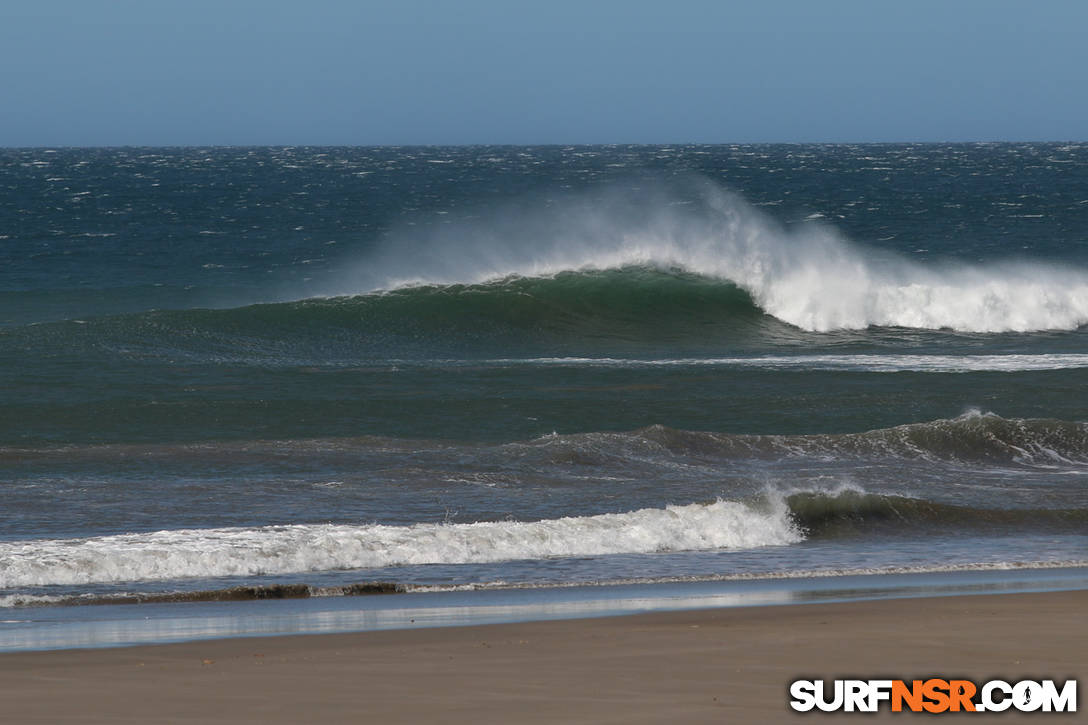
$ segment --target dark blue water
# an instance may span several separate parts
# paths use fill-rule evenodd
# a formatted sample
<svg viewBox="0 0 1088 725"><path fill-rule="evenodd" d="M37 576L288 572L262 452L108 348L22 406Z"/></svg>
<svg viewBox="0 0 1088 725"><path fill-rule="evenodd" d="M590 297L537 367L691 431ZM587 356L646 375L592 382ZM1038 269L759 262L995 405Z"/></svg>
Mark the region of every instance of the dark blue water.
<svg viewBox="0 0 1088 725"><path fill-rule="evenodd" d="M1044 566L1088 562L1088 431L1082 394L1088 375L1088 144L958 144L954 145L854 145L0 150L0 602L173 591L285 582L330 585L377 579L413 586L496 585Z"/></svg>

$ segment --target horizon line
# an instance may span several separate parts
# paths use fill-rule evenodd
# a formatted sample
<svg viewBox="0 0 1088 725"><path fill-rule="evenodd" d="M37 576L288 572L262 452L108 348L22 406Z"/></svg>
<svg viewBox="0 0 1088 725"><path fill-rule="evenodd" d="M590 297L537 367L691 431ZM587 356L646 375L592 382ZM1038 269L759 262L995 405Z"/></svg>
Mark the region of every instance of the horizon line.
<svg viewBox="0 0 1088 725"><path fill-rule="evenodd" d="M1 150L47 150L153 148L183 149L214 148L220 149L239 148L431 148L560 147L565 148L588 147L657 147L680 146L840 146L863 145L968 145L1029 144L1075 144L1088 143L1088 139L957 139L953 140L894 140L822 141L816 140L794 141L721 141L601 142L577 142L413 143L165 143L0 145Z"/></svg>

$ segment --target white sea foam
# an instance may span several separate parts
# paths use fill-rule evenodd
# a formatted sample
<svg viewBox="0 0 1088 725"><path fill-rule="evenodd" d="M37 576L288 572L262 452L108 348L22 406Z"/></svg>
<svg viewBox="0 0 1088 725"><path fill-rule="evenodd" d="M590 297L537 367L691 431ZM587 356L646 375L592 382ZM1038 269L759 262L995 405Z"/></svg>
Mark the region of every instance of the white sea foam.
<svg viewBox="0 0 1088 725"><path fill-rule="evenodd" d="M0 608L4 608L28 606L47 605L65 603L78 600L70 596L54 595L10 594L12 595L0 595ZM0 620L0 624L8 624L23 623L30 620Z"/></svg>
<svg viewBox="0 0 1088 725"><path fill-rule="evenodd" d="M393 233L386 249L371 256L330 294L348 294L419 284L474 284L515 276L550 276L561 272L641 266L674 269L730 281L745 289L766 313L811 332L886 326L985 332L1075 329L1088 323L1088 270L1022 261L981 264L923 264L851 243L827 225L811 223L787 230L739 198L701 180L674 188L598 195L591 199L556 201L544 208L510 210L471 224L445 226L429 233Z"/></svg>
<svg viewBox="0 0 1088 725"><path fill-rule="evenodd" d="M0 588L229 576L251 576L404 565L478 563L522 559L697 550L740 549L793 543L802 540L782 497L774 497L763 510L728 501L531 522L484 522L468 524L420 524L409 526L299 525L199 530L177 530L65 540L37 540L0 543Z"/></svg>
<svg viewBox="0 0 1088 725"><path fill-rule="evenodd" d="M707 358L678 358L642 359L565 357L451 361L441 361L447 364L538 365L629 368L651 367L705 366L813 370L851 370L869 372L1010 372L1088 368L1088 355L1075 353L1045 354L963 355L910 355L844 354Z"/></svg>

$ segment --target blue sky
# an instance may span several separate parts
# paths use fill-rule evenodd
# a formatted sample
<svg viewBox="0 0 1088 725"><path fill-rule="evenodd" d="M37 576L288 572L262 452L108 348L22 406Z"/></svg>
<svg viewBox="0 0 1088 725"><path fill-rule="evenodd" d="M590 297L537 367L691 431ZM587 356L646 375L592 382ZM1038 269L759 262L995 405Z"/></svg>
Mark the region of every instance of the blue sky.
<svg viewBox="0 0 1088 725"><path fill-rule="evenodd" d="M940 0L764 0L749 2L602 0L499 1L239 0L6 0L0 8L0 146L125 145L612 143L1014 140L1084 140L1088 134L1088 94L1083 76L1088 65L1088 3L1077 0Z"/></svg>

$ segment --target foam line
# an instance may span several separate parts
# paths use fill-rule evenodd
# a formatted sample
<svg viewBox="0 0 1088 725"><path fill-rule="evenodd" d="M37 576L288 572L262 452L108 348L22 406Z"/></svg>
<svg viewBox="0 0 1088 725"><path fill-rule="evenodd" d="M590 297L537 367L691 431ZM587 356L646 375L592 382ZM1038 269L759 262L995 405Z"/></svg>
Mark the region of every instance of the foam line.
<svg viewBox="0 0 1088 725"><path fill-rule="evenodd" d="M252 576L407 565L477 563L509 560L691 550L740 549L793 543L802 539L783 500L777 499L765 511L729 501L640 510L624 513L524 522L483 522L467 524L420 524L409 526L302 525L198 530L179 530L78 539L0 542L0 588L232 576Z"/></svg>

